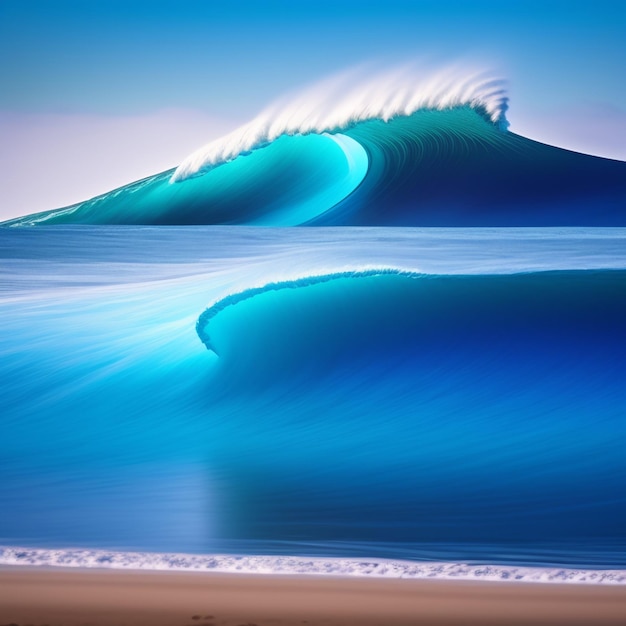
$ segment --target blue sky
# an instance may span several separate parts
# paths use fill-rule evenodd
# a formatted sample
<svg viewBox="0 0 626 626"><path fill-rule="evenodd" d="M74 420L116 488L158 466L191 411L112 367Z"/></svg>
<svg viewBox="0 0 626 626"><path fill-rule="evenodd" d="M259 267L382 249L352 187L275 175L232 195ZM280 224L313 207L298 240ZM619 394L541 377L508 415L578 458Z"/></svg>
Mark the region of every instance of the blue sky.
<svg viewBox="0 0 626 626"><path fill-rule="evenodd" d="M370 62L392 66L421 58L435 65L468 60L510 79L510 130L565 147L626 159L626 4L623 0L492 2L483 1L345 2L211 2L77 1L0 0L0 132L4 139L0 153L0 217L60 206L176 164L190 151L249 118L274 99L344 69ZM29 181L35 176L43 182L38 192Z"/></svg>

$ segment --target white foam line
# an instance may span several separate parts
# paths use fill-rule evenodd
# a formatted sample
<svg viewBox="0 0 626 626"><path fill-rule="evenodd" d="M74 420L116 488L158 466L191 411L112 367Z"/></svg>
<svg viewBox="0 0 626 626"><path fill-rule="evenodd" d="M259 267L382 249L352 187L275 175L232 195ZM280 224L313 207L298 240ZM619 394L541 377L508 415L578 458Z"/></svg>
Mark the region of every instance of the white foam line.
<svg viewBox="0 0 626 626"><path fill-rule="evenodd" d="M158 571L284 575L330 576L399 579L470 580L475 581L615 585L626 584L626 570L600 570L502 565L475 565L463 563L429 562L416 562L397 560L283 556L243 556L212 554L204 555L169 553L125 552L81 549L38 549L14 547L0 547L0 565L6 565Z"/></svg>
<svg viewBox="0 0 626 626"><path fill-rule="evenodd" d="M388 121L396 117L407 116L419 110L444 110L462 106L468 106L483 111L493 123L503 128L507 127L505 115L508 104L504 81L482 71L478 72L459 67L449 67L435 72L413 67L406 67L381 73L348 72L319 83L291 99L271 106L245 125L195 151L182 162L171 177L171 182L179 182L206 172L213 168L266 145L283 135L291 135L340 131L362 121L377 119Z"/></svg>

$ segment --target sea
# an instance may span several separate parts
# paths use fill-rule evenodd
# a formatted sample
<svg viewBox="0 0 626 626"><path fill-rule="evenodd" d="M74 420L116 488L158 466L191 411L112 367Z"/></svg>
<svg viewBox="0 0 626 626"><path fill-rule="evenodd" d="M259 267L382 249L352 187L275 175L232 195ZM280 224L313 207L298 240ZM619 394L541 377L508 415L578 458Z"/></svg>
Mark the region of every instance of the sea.
<svg viewBox="0 0 626 626"><path fill-rule="evenodd" d="M626 583L626 227L310 227L114 225L41 225L0 230L0 564L411 577Z"/></svg>
<svg viewBox="0 0 626 626"><path fill-rule="evenodd" d="M488 75L444 72L428 77L398 72L349 85L334 79L275 105L232 133L199 149L174 168L68 207L17 217L0 225L0 565L18 565L626 584L626 163L552 147L510 132L506 115L509 100L503 82Z"/></svg>

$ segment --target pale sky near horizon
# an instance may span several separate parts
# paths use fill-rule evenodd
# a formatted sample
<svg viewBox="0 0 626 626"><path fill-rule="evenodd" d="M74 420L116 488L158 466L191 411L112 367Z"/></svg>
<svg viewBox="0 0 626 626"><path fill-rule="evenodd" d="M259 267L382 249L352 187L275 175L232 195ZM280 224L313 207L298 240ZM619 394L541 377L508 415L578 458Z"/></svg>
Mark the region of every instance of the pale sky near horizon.
<svg viewBox="0 0 626 626"><path fill-rule="evenodd" d="M18 3L0 0L0 215L0 219L71 204L178 164L188 153L251 118L273 100L354 65L371 62L391 66L426 58L435 66L468 59L510 80L510 130L545 142L580 151L626 160L626 3L621 0L530 0L506 3L483 0L416 1L295 3L286 1L214 3L193 0L183 3L136 0L96 2L85 0L30 0Z"/></svg>

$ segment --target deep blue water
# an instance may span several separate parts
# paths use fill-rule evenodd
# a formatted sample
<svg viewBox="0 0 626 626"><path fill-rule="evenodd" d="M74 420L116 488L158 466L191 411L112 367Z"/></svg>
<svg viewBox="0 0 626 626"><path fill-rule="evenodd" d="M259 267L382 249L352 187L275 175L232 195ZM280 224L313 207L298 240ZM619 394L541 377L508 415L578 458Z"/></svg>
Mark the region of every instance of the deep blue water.
<svg viewBox="0 0 626 626"><path fill-rule="evenodd" d="M311 554L626 568L626 234L625 229L390 229L368 228L261 229L235 227L54 227L0 230L0 544L58 547L77 546L153 551Z"/></svg>

